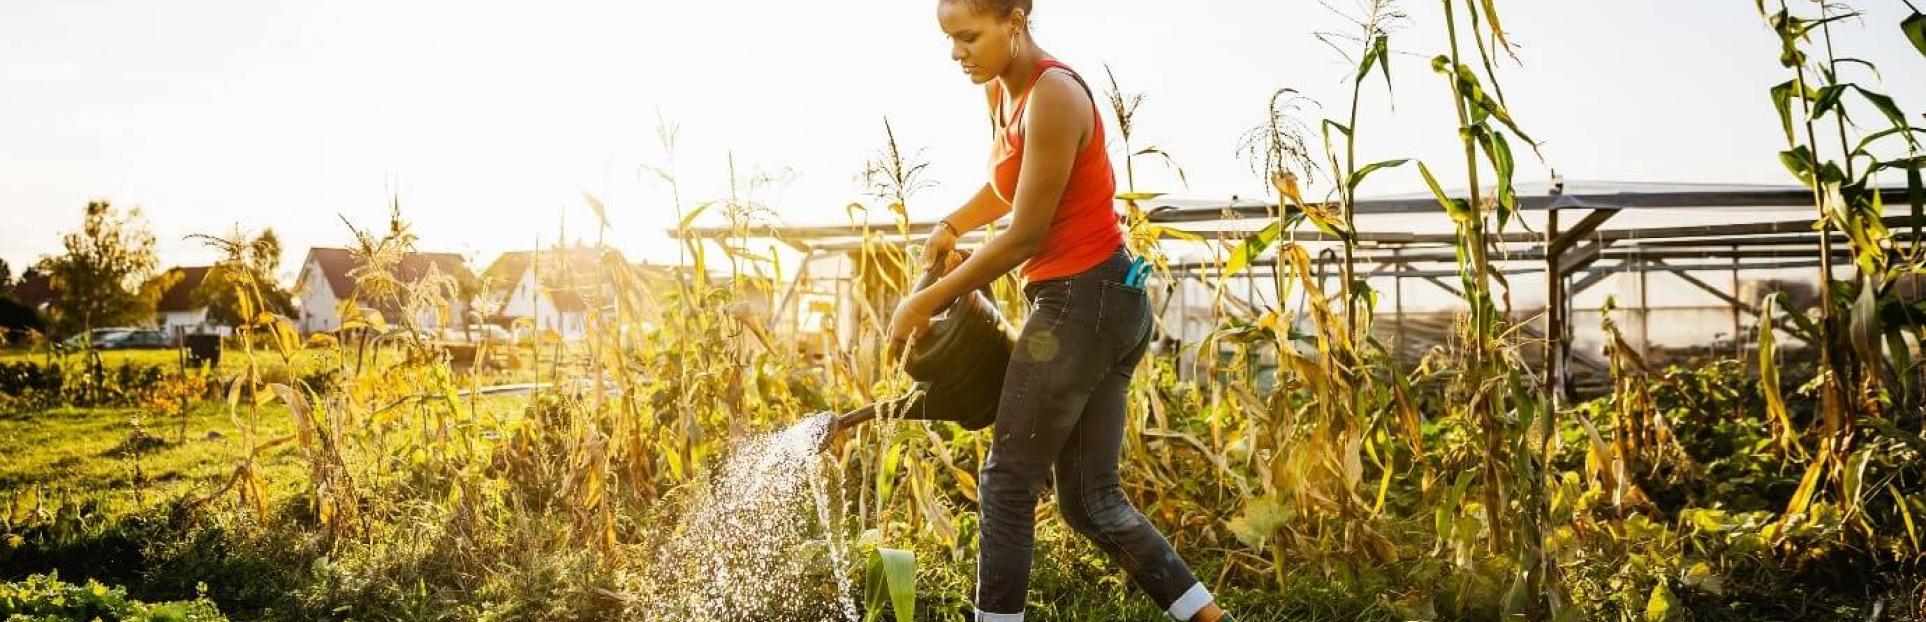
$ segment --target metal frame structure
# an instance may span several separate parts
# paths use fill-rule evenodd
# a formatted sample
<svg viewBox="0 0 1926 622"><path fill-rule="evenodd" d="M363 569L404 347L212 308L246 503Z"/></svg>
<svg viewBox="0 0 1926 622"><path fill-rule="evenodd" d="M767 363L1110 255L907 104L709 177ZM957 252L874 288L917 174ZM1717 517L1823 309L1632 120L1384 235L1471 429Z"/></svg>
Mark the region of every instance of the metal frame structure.
<svg viewBox="0 0 1926 622"><path fill-rule="evenodd" d="M1822 246L1816 220L1808 216L1754 222L1612 227L1630 214L1699 214L1749 210L1754 214L1813 207L1812 191L1800 186L1554 182L1518 186L1519 211L1543 219L1537 232L1521 226L1492 236L1492 266L1501 274L1545 274L1543 327L1526 326L1527 333L1544 342L1543 357L1556 397L1569 394L1572 357L1571 299L1615 274L1669 273L1731 306L1736 339L1744 315L1758 319L1761 311L1737 297L1741 271L1818 267L1822 247L1830 247L1833 263L1851 264L1843 234L1833 233L1832 244ZM1358 231L1356 263L1361 275L1394 278L1401 293L1404 279L1419 279L1462 297L1463 293L1445 279L1458 275L1451 231ZM1170 228L1165 243L1182 243L1186 236L1215 236L1214 242L1234 242L1279 216L1276 204L1169 200L1145 204L1148 221ZM743 236L777 240L809 256L825 252L849 252L879 239L918 243L934 229L935 223L912 223L903 231L894 226L846 226L755 227L747 232L718 227L671 231L673 237L715 239ZM1444 218L1435 198L1428 193L1361 200L1354 207L1354 214ZM1181 259L1171 264L1174 279L1208 279L1219 274L1221 263L1214 259ZM1922 219L1908 214L1885 216L1884 223L1901 243L1921 244ZM1334 246L1338 239L1307 227L1290 235L1295 243ZM1711 270L1732 272L1730 293L1690 273ZM1881 194L1884 204L1899 210L1910 208L1904 189L1888 189ZM1274 253L1246 271L1254 278L1278 270ZM1781 319L1770 319L1796 338L1805 338ZM959 244L979 243L984 233L972 233ZM1397 314L1402 328L1403 296L1399 294Z"/></svg>

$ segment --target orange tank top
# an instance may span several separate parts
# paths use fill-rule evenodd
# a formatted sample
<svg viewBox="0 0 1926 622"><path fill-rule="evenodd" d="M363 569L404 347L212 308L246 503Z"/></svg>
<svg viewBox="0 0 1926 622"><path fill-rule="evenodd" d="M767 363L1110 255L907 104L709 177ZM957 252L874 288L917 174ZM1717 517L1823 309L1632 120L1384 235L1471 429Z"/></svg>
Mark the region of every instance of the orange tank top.
<svg viewBox="0 0 1926 622"><path fill-rule="evenodd" d="M1123 244L1123 234L1113 201L1116 190L1114 172L1106 150L1104 125L1092 95L1093 134L1087 144L1077 153L1058 206L1039 253L1025 262L1019 270L1026 283L1075 275L1099 264ZM1000 83L992 83L998 139L993 149L991 171L993 189L1007 204L1014 200L1024 149L1022 121L1029 93L1016 101L1014 114L1006 121L1001 109L1002 96ZM1032 79L1032 93L1036 81L1049 69L1062 69L1078 81L1090 96L1089 88L1073 70L1054 59L1044 59Z"/></svg>

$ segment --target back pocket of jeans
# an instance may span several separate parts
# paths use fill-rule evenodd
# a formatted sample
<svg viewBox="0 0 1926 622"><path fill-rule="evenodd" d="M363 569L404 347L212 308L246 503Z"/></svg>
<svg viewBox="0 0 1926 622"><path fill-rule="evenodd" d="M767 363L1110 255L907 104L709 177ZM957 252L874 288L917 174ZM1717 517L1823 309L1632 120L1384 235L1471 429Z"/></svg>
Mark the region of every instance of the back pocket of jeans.
<svg viewBox="0 0 1926 622"><path fill-rule="evenodd" d="M1144 290L1105 280L1102 284L1099 315L1099 334L1106 344L1114 351L1133 346L1142 338L1150 320L1147 295Z"/></svg>

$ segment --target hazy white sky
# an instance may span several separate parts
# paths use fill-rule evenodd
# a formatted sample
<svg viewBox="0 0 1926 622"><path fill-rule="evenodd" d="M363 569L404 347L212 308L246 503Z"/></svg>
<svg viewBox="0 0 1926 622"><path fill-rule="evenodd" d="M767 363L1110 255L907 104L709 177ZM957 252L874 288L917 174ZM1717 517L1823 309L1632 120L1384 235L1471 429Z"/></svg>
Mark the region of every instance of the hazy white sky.
<svg viewBox="0 0 1926 622"><path fill-rule="evenodd" d="M205 262L209 255L185 234L273 226L290 249L290 266L309 245L344 245L343 216L368 227L382 224L390 192L397 192L426 249L465 252L484 264L502 250L554 242L564 213L571 237L594 238L580 192L600 194L611 208L612 240L633 257L674 258L668 190L638 168L668 161L655 139L658 114L682 128L676 163L690 203L724 195L729 153L742 171L788 171L788 181L760 193L789 223L842 222L845 204L866 199L854 178L882 141L882 118L890 117L903 144L923 150L934 186L911 203L917 217L939 217L982 182L986 132L981 96L953 64L934 20L935 0L527 2L0 0L0 256L18 268L58 248L58 233L75 227L85 201L98 196L146 210L167 264ZM1524 62L1503 69L1513 106L1560 173L1575 179L1786 182L1774 156L1782 141L1765 89L1784 79L1773 40L1748 0L1519 0L1499 3ZM1263 187L1235 151L1243 131L1261 120L1268 95L1279 86L1296 87L1327 106L1311 113L1341 115L1347 63L1311 35L1344 24L1316 0L1037 0L1036 31L1044 46L1100 84L1104 62L1114 66L1126 89L1150 94L1140 116L1139 143L1163 146L1184 164L1194 196L1261 195ZM1442 165L1458 155L1448 93L1425 61L1444 45L1436 0L1406 2L1413 19L1394 40L1396 109L1374 85L1360 132L1370 160L1417 156ZM1895 25L1906 9L1898 0L1863 0L1868 18L1838 30L1840 53L1879 63L1889 91L1910 111L1926 108L1926 61L1906 44ZM1374 179L1371 194L1415 189L1415 174L1399 171ZM1176 179L1146 164L1141 187L1181 193ZM1533 162L1522 176L1545 175Z"/></svg>

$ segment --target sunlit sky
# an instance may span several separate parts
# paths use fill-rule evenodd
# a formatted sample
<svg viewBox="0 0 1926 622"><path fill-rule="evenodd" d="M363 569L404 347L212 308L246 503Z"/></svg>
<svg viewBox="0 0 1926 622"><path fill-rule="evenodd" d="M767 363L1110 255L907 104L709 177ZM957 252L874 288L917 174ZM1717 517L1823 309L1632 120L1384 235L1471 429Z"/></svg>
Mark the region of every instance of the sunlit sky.
<svg viewBox="0 0 1926 622"><path fill-rule="evenodd" d="M398 196L425 249L464 253L485 266L500 251L597 236L581 195L593 192L609 205L609 240L634 258L674 259L676 247L662 232L675 221L668 188L642 167L671 163L655 136L661 119L681 128L673 163L688 204L725 196L731 153L741 176L780 174L754 192L787 223L844 223L850 201L870 202L855 178L883 141L883 118L889 117L901 142L929 162L930 187L909 206L917 218L939 218L983 182L987 137L982 97L952 62L934 18L935 0L526 2L3 0L0 4L0 254L15 270L59 248L59 232L74 229L89 198L142 208L154 229L165 266L206 262L211 254L184 235L272 226L288 246L287 276L308 246L347 244L343 217L367 227L383 224L390 196ZM1787 182L1774 157L1783 140L1765 90L1785 78L1772 37L1748 0L1532 0L1499 2L1522 61L1501 67L1511 105L1560 173L1575 180ZM1290 86L1325 104L1309 115L1342 116L1348 62L1312 36L1347 24L1316 0L1037 0L1035 31L1044 47L1100 84L1106 62L1129 90L1147 93L1136 141L1172 152L1187 172L1188 189L1155 163L1140 164L1140 187L1203 197L1260 196L1264 187L1236 151L1242 132L1262 120L1269 93ZM1445 42L1437 1L1406 2L1411 20L1394 38L1395 110L1380 83L1368 90L1360 134L1367 160L1413 157L1446 164L1459 156L1448 92L1426 62ZM1926 107L1926 62L1897 31L1906 7L1896 0L1866 0L1867 18L1837 30L1839 53L1879 63L1887 90L1911 111ZM1368 193L1409 192L1419 183L1411 170L1375 177ZM1543 178L1546 166L1530 161L1520 177Z"/></svg>

